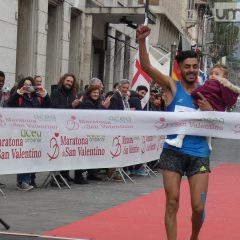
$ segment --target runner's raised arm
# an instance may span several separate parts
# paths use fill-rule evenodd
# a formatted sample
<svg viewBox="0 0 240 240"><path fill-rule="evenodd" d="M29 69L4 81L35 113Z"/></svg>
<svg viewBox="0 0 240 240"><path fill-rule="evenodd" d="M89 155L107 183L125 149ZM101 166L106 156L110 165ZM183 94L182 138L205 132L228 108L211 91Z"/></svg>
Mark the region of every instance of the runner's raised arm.
<svg viewBox="0 0 240 240"><path fill-rule="evenodd" d="M139 26L137 29L137 37L139 44L139 54L141 66L144 71L156 82L160 84L160 86L169 88L173 95L175 93L176 89L176 82L170 77L162 73L157 69L151 65L147 51L146 46L146 38L150 33L151 29L147 26Z"/></svg>

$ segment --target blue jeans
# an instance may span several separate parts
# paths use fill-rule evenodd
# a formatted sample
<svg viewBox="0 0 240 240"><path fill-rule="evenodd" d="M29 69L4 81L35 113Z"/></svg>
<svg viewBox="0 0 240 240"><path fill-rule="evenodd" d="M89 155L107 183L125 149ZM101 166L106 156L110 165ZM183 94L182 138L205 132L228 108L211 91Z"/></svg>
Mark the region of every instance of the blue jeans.
<svg viewBox="0 0 240 240"><path fill-rule="evenodd" d="M31 173L25 173L21 174L17 174L17 183L21 183L24 182L29 184L31 181Z"/></svg>

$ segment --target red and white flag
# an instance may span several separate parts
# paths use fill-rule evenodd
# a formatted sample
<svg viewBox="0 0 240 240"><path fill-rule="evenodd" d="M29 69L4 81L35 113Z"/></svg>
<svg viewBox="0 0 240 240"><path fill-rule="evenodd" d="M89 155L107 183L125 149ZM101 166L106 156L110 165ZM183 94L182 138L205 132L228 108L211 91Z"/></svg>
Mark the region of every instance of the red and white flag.
<svg viewBox="0 0 240 240"><path fill-rule="evenodd" d="M150 94L150 89L151 79L141 68L140 62L139 59L139 50L138 53L137 52L134 68L134 72L131 87L132 90L136 90L137 87L141 85L146 86L148 90L148 91L144 98L141 99L141 104L143 109L145 107L149 100ZM148 36L146 39L146 46L148 53L149 51ZM147 25L148 23L148 19L146 16L145 19L144 25Z"/></svg>
<svg viewBox="0 0 240 240"><path fill-rule="evenodd" d="M140 62L138 58L136 58L135 62L134 71L134 75L132 81L131 88L132 90L136 90L136 88L140 85L146 86L148 90L148 91L144 98L141 99L141 104L143 109L148 102L150 95L150 87L151 79L141 68Z"/></svg>

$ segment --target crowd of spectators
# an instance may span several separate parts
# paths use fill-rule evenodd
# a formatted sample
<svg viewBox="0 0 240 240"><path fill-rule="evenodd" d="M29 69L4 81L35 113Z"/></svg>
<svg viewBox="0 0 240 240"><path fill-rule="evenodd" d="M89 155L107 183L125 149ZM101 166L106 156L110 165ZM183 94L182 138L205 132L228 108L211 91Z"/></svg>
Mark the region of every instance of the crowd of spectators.
<svg viewBox="0 0 240 240"><path fill-rule="evenodd" d="M113 110L126 110L149 111L164 111L166 98L163 90L155 84L149 89L145 86L139 85L135 91L130 90L130 80L124 79L114 84L113 89L108 92L104 93L104 86L101 80L97 78L90 79L89 84L85 86L83 90L79 90L76 77L72 74L68 73L64 74L59 80L57 85L53 85L49 95L42 84L42 80L41 76L27 77L23 78L10 89L6 81L4 72L0 71L0 107L29 108L47 108L70 109L75 109L79 110L83 109L98 110L106 109ZM60 172L60 175L57 175L56 178L60 185L64 185L62 177L70 184L87 184L89 180L99 181L103 180L99 174L100 169L82 170L74 170L74 177L71 177L68 170ZM39 186L36 183L36 173L22 173L17 175L17 190L28 191ZM125 170L130 174L139 175L143 176L147 175L146 170L140 165L132 166ZM113 169L106 169L106 177L117 180L121 180L121 176ZM149 100L144 107L142 103L142 100L149 91ZM51 186L57 186L55 182L51 180ZM0 188L5 186L1 183L0 183Z"/></svg>

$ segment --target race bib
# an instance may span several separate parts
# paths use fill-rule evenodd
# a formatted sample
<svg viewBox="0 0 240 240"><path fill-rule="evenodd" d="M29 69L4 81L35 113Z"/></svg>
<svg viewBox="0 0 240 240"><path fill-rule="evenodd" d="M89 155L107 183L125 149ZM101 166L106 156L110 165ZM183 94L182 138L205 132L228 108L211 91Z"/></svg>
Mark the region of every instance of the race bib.
<svg viewBox="0 0 240 240"><path fill-rule="evenodd" d="M196 109L184 106L178 105L176 105L174 111L175 112L192 112L196 111Z"/></svg>

